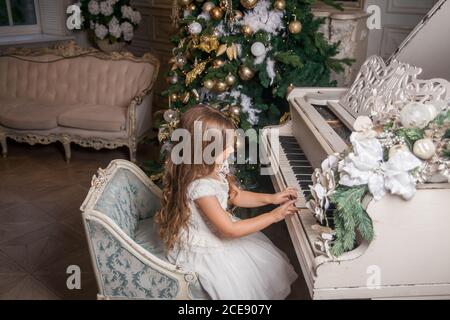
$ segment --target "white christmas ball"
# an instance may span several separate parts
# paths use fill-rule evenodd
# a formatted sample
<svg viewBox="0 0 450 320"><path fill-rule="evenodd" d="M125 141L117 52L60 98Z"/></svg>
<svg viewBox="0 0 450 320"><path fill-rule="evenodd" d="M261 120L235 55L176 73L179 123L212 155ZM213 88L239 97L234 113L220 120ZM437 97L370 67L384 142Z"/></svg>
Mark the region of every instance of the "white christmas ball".
<svg viewBox="0 0 450 320"><path fill-rule="evenodd" d="M264 55L266 51L266 49L263 43L259 42L255 42L251 47L251 52L254 56L258 57Z"/></svg>
<svg viewBox="0 0 450 320"><path fill-rule="evenodd" d="M201 33L202 31L202 27L200 23L196 22L191 22L193 23L189 24L188 29L190 33L191 34L196 35Z"/></svg>
<svg viewBox="0 0 450 320"><path fill-rule="evenodd" d="M424 104L423 106L427 111L429 115L429 120L432 121L435 119L439 112L437 107L435 105L431 104Z"/></svg>
<svg viewBox="0 0 450 320"><path fill-rule="evenodd" d="M169 123L177 119L178 114L177 114L176 110L170 109L169 109L164 112L163 117L166 122Z"/></svg>
<svg viewBox="0 0 450 320"><path fill-rule="evenodd" d="M403 126L407 128L422 128L426 127L431 120L430 117L430 112L429 108L425 107L425 105L421 103L416 103L414 102L407 105L401 110L400 115L400 120Z"/></svg>
<svg viewBox="0 0 450 320"><path fill-rule="evenodd" d="M436 151L436 147L431 139L425 138L426 139L421 139L415 142L414 146L413 147L413 151L414 155L415 155L421 159L426 160L430 159L435 155Z"/></svg>
<svg viewBox="0 0 450 320"><path fill-rule="evenodd" d="M390 148L389 153L389 159L393 158L394 156L400 152L410 152L409 148L405 145L394 145L394 146Z"/></svg>

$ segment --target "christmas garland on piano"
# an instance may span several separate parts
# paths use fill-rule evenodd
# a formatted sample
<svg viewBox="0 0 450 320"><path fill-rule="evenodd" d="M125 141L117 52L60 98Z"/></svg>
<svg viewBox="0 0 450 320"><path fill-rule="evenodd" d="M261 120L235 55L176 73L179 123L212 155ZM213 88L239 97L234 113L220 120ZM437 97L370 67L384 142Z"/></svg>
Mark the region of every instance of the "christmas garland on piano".
<svg viewBox="0 0 450 320"><path fill-rule="evenodd" d="M379 201L387 193L400 196L406 200L413 198L418 183L433 182L450 182L450 110L448 105L412 102L405 104L402 108L372 117L358 117L354 124L354 131L350 137L351 147L345 153L332 155L323 162L320 169L315 170L312 177L311 198L306 204L320 223L319 230L322 237L315 242L315 247L332 259L354 249L356 245L357 232L369 243L374 237L373 223L365 208L365 199Z"/></svg>

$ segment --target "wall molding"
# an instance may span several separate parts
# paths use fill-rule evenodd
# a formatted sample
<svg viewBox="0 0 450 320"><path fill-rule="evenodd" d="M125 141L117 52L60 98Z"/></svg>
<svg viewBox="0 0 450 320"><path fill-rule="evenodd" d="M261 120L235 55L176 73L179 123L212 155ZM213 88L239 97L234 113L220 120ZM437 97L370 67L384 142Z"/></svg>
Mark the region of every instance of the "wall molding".
<svg viewBox="0 0 450 320"><path fill-rule="evenodd" d="M414 27L408 26L390 25L386 25L383 29L382 41L380 51L381 56L386 59L390 57L400 45L403 41L410 33Z"/></svg>
<svg viewBox="0 0 450 320"><path fill-rule="evenodd" d="M388 0L387 13L393 13L412 14L416 15L417 14L426 14L430 9L437 1L435 0Z"/></svg>

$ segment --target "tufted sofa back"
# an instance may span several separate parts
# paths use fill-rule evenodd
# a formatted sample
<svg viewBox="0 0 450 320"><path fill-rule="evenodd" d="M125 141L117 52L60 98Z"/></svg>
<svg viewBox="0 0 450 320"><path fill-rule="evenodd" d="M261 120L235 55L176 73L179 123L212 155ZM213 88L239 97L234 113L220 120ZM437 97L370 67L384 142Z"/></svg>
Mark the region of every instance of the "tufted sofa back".
<svg viewBox="0 0 450 320"><path fill-rule="evenodd" d="M157 66L148 62L140 62L128 60L119 60L103 59L95 56L83 55L65 58L57 55L47 54L39 56L0 56L0 98L22 98L47 102L53 104L62 103L66 105L80 103L124 107L128 105L132 98L152 86Z"/></svg>

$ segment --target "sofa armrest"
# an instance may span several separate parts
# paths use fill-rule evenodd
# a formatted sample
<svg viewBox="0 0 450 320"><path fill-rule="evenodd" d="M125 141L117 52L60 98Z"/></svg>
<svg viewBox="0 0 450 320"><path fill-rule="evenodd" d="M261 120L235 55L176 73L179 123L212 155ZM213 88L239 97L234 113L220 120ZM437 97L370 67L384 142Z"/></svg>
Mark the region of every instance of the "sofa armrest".
<svg viewBox="0 0 450 320"><path fill-rule="evenodd" d="M141 101L138 101L141 99L133 100L128 109L128 124L129 134L137 139L141 138L144 135L152 128L152 112L153 96L154 94L152 90L150 93L143 97Z"/></svg>

